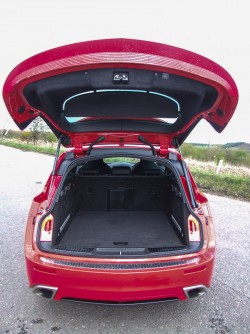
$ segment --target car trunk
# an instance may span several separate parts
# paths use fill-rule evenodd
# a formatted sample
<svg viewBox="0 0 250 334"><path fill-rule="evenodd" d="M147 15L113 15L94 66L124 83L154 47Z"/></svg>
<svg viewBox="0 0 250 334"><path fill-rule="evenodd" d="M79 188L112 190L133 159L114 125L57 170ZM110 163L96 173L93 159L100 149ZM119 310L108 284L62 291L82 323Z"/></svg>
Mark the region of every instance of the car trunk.
<svg viewBox="0 0 250 334"><path fill-rule="evenodd" d="M166 252L173 252L188 251L190 244L188 240L188 228L187 223L190 212L183 198L183 193L180 188L180 184L172 172L166 167L160 166L152 161L142 160L135 165L123 163L112 166L105 165L102 160L98 160L74 167L66 178L60 191L59 199L51 212L54 218L54 227L52 245L53 251L68 254L76 253L76 255L87 254L94 256L125 255L133 256Z"/></svg>

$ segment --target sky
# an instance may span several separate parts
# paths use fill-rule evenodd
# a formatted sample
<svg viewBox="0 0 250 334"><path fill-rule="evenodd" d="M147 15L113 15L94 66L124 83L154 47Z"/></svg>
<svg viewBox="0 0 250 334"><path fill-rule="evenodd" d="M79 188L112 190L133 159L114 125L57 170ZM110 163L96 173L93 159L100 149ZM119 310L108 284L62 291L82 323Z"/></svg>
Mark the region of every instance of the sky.
<svg viewBox="0 0 250 334"><path fill-rule="evenodd" d="M235 114L223 132L219 134L205 121L201 121L185 141L189 142L219 144L230 142L250 142L250 129L249 86L250 68L249 64L250 56L250 40L249 36L250 26L248 1L242 0L211 0L207 1L195 0L101 0L45 0L41 1L27 0L0 1L0 40L1 44L0 63L0 85L2 86L8 74L18 63L35 54L59 46L84 41L107 38L133 38L163 43L183 48L200 54L213 60L225 68L234 79L238 87L240 99ZM0 98L0 128L6 128L17 129L7 111L2 98Z"/></svg>

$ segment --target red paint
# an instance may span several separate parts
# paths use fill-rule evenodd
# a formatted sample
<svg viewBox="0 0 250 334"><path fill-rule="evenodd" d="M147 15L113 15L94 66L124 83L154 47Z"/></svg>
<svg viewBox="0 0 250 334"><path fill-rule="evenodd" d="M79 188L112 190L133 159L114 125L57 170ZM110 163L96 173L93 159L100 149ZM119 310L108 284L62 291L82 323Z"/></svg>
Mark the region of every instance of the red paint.
<svg viewBox="0 0 250 334"><path fill-rule="evenodd" d="M23 94L23 88L32 82L60 74L82 70L88 70L98 68L134 68L166 72L197 80L206 84L213 86L218 92L218 97L214 104L210 109L201 113L196 117L201 117L214 124L219 125L220 133L232 117L238 101L238 91L234 81L230 75L222 67L210 60L204 57L192 52L171 46L162 44L137 40L123 39L109 39L96 41L78 43L57 48L43 52L28 59L21 63L10 73L5 82L3 89L3 97L8 110L10 114L16 123L20 124L36 117L41 114L46 117L57 130L71 138L71 147L80 139L81 143L86 143L86 139L93 142L93 135L87 134L81 135L63 130L47 115L39 109L35 109L28 104ZM166 137L166 134L158 134L153 142L158 144L162 142L162 136ZM196 120L192 119L189 123L184 126L181 132L185 132L192 124ZM172 138L176 136L176 132L167 135L170 147ZM219 109L225 110L222 118L215 112ZM95 133L96 138L104 133ZM123 131L122 135L124 136L130 132ZM150 141L149 134L146 134L146 139ZM23 109L22 113L17 112L21 107ZM106 138L104 143L110 143Z"/></svg>

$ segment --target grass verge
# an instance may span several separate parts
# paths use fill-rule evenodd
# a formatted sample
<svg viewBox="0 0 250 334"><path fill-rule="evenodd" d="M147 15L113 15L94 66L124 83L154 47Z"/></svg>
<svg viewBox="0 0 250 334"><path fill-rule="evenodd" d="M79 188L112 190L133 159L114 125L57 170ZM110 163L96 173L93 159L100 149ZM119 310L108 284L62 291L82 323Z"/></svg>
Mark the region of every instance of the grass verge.
<svg viewBox="0 0 250 334"><path fill-rule="evenodd" d="M250 201L250 177L244 177L232 174L217 174L210 170L203 170L196 168L190 167L191 172L198 186L202 191L216 194L245 200Z"/></svg>
<svg viewBox="0 0 250 334"><path fill-rule="evenodd" d="M12 141L0 140L0 145L8 146L11 147L19 149L23 151L28 151L40 153L50 155L55 155L56 151L56 148L53 147L37 146L30 144L21 143L14 141ZM62 148L61 153L64 151Z"/></svg>
<svg viewBox="0 0 250 334"><path fill-rule="evenodd" d="M211 170L203 169L191 166L190 169L195 180L200 189L205 192L217 194L222 196L226 196L245 200L250 201L250 178L236 175L232 174L217 174ZM56 149L52 147L35 146L31 144L26 144L13 141L0 140L0 145L3 145L19 149L25 151L29 151L51 155L55 155ZM62 148L61 152L65 151Z"/></svg>

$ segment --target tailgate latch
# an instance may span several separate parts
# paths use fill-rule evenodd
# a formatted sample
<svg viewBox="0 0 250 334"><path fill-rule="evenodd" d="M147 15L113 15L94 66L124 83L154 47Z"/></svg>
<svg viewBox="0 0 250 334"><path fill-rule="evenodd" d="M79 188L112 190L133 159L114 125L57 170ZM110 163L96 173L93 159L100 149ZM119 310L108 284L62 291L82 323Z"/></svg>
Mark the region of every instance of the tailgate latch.
<svg viewBox="0 0 250 334"><path fill-rule="evenodd" d="M113 83L116 84L120 84L120 83L124 84L128 84L129 82L129 73L127 72L114 72L113 75Z"/></svg>

